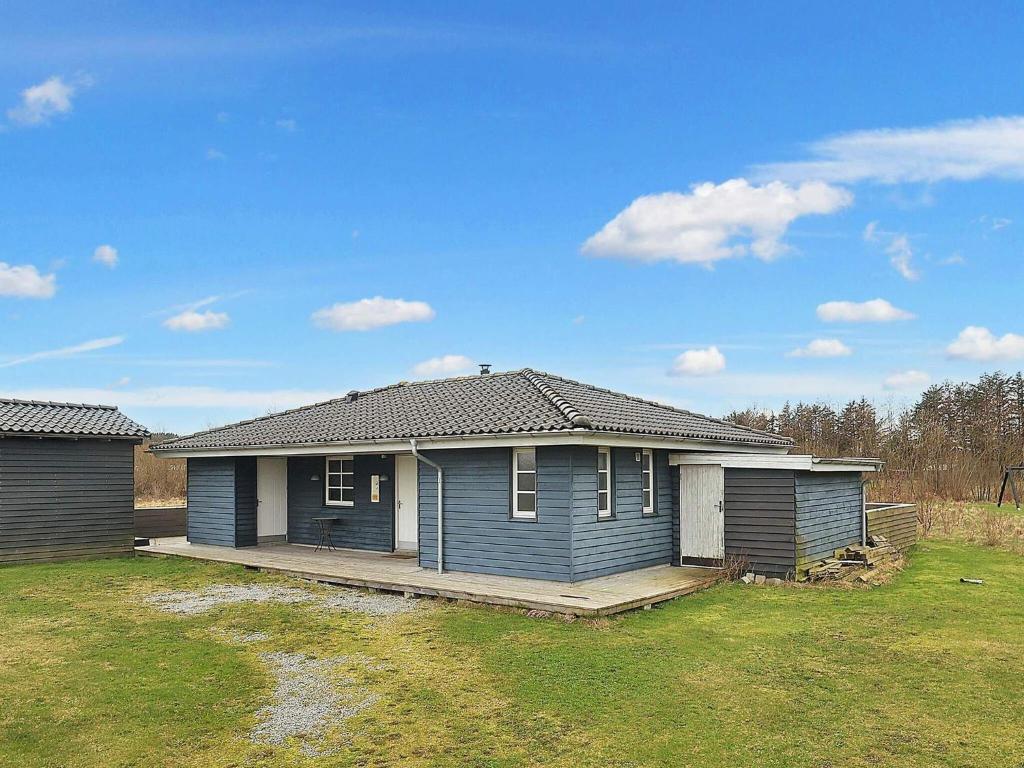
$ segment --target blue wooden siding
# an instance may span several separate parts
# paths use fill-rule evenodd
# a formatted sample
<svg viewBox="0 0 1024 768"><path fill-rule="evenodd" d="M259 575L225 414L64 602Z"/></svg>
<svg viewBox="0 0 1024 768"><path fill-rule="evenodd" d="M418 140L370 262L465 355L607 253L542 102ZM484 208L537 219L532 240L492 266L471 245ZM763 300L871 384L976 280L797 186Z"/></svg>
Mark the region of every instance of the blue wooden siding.
<svg viewBox="0 0 1024 768"><path fill-rule="evenodd" d="M834 549L861 542L862 511L861 474L856 472L797 472L796 477L796 559L799 567L832 555Z"/></svg>
<svg viewBox="0 0 1024 768"><path fill-rule="evenodd" d="M572 449L568 447L538 447L537 452L537 521L513 520L510 516L511 452L509 448L494 448L430 451L424 453L444 468L444 565L447 570L540 578L564 581L571 580L570 531L570 480ZM437 507L436 470L422 463L418 474L419 502L419 557L421 566L437 568Z"/></svg>
<svg viewBox="0 0 1024 768"><path fill-rule="evenodd" d="M339 547L380 551L393 550L394 526L394 490L395 470L393 456L361 455L354 457L354 503L352 507L330 506L325 504L325 456L292 457L288 458L288 541L293 543L316 544L319 539L319 530L313 517L336 517L339 522L335 524L333 538L335 545ZM380 499L377 503L370 500L371 478L374 474L388 476L387 481L380 482Z"/></svg>
<svg viewBox="0 0 1024 768"><path fill-rule="evenodd" d="M726 468L725 474L725 546L727 559L739 560L756 573L783 578L791 578L795 573L794 550L795 505L794 494L794 473L788 470L751 469Z"/></svg>
<svg viewBox="0 0 1024 768"><path fill-rule="evenodd" d="M668 454L664 451L654 451L655 481L655 515L642 515L641 463L636 460L636 453L641 449L615 448L611 451L613 475L613 518L597 518L597 448L578 445L571 449L573 472L572 504L573 528L572 533L573 579L578 580L672 562L672 489L669 477Z"/></svg>
<svg viewBox="0 0 1024 768"><path fill-rule="evenodd" d="M235 457L220 458L189 458L187 464L188 540L194 543L234 547L236 542L235 497Z"/></svg>

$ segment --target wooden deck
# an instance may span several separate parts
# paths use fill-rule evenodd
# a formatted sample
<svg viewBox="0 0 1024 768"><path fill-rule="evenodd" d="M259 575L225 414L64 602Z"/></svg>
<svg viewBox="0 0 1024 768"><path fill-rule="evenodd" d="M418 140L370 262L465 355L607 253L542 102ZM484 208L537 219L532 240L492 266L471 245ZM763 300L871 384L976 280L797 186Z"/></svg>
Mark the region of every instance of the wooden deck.
<svg viewBox="0 0 1024 768"><path fill-rule="evenodd" d="M665 565L573 583L469 573L439 573L418 566L415 556L350 550L315 552L312 547L292 544L270 544L238 549L189 543L183 538L153 540L150 546L136 548L141 556L178 556L216 562L237 564L256 569L331 584L377 589L414 595L432 596L586 616L601 616L648 606L702 589L722 578L722 572L715 569L676 567Z"/></svg>

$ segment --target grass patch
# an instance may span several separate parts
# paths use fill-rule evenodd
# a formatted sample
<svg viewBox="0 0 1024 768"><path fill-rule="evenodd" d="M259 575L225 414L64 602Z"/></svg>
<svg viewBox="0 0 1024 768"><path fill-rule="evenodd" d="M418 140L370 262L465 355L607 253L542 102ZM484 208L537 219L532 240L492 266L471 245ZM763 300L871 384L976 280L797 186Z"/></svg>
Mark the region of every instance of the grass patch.
<svg viewBox="0 0 1024 768"><path fill-rule="evenodd" d="M910 566L890 584L870 589L753 588L731 583L656 608L598 622L531 619L516 612L424 602L423 610L386 618L321 611L304 604L234 605L189 618L164 614L140 602L148 592L248 582L297 584L235 567L148 558L0 568L0 766L289 766L293 765L512 766L1016 766L1024 752L1024 708L1018 691L1024 671L1024 559L996 549L928 540L913 550ZM256 711L268 701L271 682L257 655L268 650L373 660L340 670L380 696L380 702L327 735L332 757L310 760L290 744L276 749L248 742ZM267 633L267 641L241 645L226 638L255 630ZM961 575L986 579L981 588L959 584Z"/></svg>

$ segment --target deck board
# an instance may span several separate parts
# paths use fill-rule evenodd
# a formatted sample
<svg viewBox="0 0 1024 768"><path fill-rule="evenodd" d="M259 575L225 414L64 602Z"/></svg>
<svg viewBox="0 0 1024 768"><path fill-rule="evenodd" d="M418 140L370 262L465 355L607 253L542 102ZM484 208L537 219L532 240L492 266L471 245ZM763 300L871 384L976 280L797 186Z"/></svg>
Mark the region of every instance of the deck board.
<svg viewBox="0 0 1024 768"><path fill-rule="evenodd" d="M494 575L448 572L443 574L419 567L415 557L405 558L391 554L355 550L319 551L304 545L276 543L238 549L189 543L183 538L153 539L150 545L136 548L138 554L149 556L174 556L241 565L269 572L338 585L352 586L587 616L602 616L651 605L699 590L721 579L721 570L663 565L571 583Z"/></svg>

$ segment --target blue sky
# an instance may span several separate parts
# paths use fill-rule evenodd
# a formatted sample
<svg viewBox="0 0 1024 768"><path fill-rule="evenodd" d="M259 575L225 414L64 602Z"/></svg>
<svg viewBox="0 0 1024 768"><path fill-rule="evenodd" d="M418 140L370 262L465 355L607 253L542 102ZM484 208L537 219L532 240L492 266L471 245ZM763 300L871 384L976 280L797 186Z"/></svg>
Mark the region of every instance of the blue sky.
<svg viewBox="0 0 1024 768"><path fill-rule="evenodd" d="M481 360L502 369L530 366L717 415L736 407L866 396L883 404L908 402L930 383L971 378L986 370L1017 370L1024 358L1024 322L1019 317L1024 139L1020 10L1013 4L905 3L860 14L833 4L620 4L229 4L5 3L0 26L0 395L114 403L153 429L188 431L393 381L467 372Z"/></svg>

